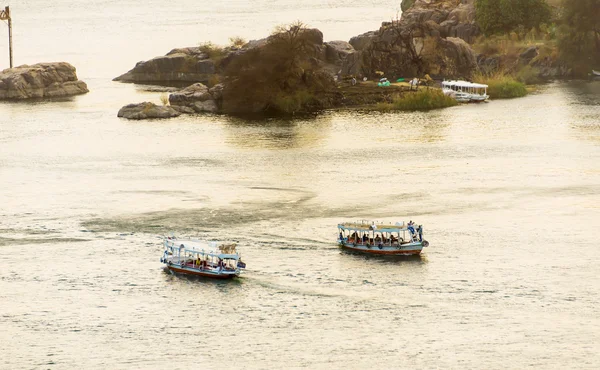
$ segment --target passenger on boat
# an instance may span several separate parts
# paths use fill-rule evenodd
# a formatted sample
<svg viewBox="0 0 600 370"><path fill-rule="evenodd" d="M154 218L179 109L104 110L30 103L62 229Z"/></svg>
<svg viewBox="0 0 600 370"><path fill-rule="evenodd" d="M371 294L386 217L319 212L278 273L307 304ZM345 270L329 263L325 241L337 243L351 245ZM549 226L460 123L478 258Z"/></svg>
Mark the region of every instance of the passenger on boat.
<svg viewBox="0 0 600 370"><path fill-rule="evenodd" d="M419 225L417 229L417 231L419 235L419 241L422 241L422 234L423 230L422 229L422 225Z"/></svg>
<svg viewBox="0 0 600 370"><path fill-rule="evenodd" d="M363 243L367 242L369 239L366 233L364 234L362 239Z"/></svg>
<svg viewBox="0 0 600 370"><path fill-rule="evenodd" d="M375 243L377 243L378 244L382 242L382 239L378 234L375 238Z"/></svg>
<svg viewBox="0 0 600 370"><path fill-rule="evenodd" d="M343 234L341 231L339 234L339 239L342 240L344 239Z"/></svg>
<svg viewBox="0 0 600 370"><path fill-rule="evenodd" d="M414 223L411 221L410 221L407 228L410 231L411 237L415 235Z"/></svg>

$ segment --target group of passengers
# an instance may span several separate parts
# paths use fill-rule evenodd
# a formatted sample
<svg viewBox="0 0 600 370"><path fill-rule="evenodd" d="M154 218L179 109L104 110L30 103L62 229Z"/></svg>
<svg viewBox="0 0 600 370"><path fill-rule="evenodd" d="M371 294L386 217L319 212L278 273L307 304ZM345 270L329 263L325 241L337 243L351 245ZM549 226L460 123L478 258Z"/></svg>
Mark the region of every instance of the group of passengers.
<svg viewBox="0 0 600 370"><path fill-rule="evenodd" d="M194 261L193 259L193 267L204 270L218 268L216 269L232 270L234 269L231 264L227 261L220 258L218 258L218 262L215 267L214 262L211 262L206 259L202 259L199 255Z"/></svg>
<svg viewBox="0 0 600 370"><path fill-rule="evenodd" d="M390 235L390 238L386 237L383 233L381 234L376 234L374 238L370 238L368 234L364 233L361 237L356 231L348 237L348 243L367 244L375 245L386 244L393 244L398 242L400 240L394 235ZM340 232L340 240L344 240L343 233Z"/></svg>

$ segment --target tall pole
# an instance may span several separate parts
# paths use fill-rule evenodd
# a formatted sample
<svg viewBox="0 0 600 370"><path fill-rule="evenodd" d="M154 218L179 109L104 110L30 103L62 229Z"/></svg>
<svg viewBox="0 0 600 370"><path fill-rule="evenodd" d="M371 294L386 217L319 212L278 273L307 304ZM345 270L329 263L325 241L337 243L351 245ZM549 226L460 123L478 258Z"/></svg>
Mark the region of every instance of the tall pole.
<svg viewBox="0 0 600 370"><path fill-rule="evenodd" d="M0 20L7 20L8 22L9 38L9 54L10 68L13 68L13 61L12 40L12 26L9 6L6 6L4 11L0 10Z"/></svg>
<svg viewBox="0 0 600 370"><path fill-rule="evenodd" d="M8 15L8 19L9 37L9 52L10 68L13 68L13 55L12 36L12 26L10 14L9 6L6 6L6 11Z"/></svg>

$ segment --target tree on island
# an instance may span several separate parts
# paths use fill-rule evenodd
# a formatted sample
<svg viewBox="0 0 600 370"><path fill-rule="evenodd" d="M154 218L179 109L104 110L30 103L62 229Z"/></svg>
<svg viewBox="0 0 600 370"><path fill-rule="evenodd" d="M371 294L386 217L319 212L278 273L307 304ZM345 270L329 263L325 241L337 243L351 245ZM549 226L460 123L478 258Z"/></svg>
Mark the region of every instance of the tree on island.
<svg viewBox="0 0 600 370"><path fill-rule="evenodd" d="M475 4L476 10L476 21L484 34L489 36L490 35L502 33L508 33L522 27L527 31L533 28L537 28L544 23L549 23L552 19L552 13L551 8L545 0L477 0Z"/></svg>
<svg viewBox="0 0 600 370"><path fill-rule="evenodd" d="M232 60L224 71L225 87L223 94L223 109L228 112L233 113L244 111L263 112L291 113L314 110L320 103L317 95L328 90L334 85L332 77L322 71L321 64L316 57L322 42L322 34L317 30L309 29L300 21L291 24L277 27L264 45L247 51Z"/></svg>
<svg viewBox="0 0 600 370"><path fill-rule="evenodd" d="M600 0L564 0L562 6L562 12L560 20L561 24L559 30L559 47L563 58L568 61L573 68L575 74L581 77L586 75L593 68L600 69Z"/></svg>

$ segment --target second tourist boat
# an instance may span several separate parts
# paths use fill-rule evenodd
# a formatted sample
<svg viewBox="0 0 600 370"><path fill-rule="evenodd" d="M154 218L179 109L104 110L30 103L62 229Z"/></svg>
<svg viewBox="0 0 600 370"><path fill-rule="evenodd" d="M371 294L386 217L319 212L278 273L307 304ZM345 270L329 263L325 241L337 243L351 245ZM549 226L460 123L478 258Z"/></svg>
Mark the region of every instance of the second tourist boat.
<svg viewBox="0 0 600 370"><path fill-rule="evenodd" d="M161 258L161 262L165 264L169 272L173 273L177 273L221 279L226 279L236 277L240 275L241 269L246 267L236 249L236 244L221 244L219 245L215 242L206 242L194 240L181 240L174 237L164 237L164 244L165 250Z"/></svg>
<svg viewBox="0 0 600 370"><path fill-rule="evenodd" d="M488 85L468 82L469 81L442 81L442 92L446 95L452 97L458 101L463 103L474 102L481 102L485 101L490 97L487 93Z"/></svg>
<svg viewBox="0 0 600 370"><path fill-rule="evenodd" d="M361 221L344 223L338 225L338 242L341 247L349 250L382 255L419 255L424 247L428 247L429 243L423 239L423 229L422 225L416 225L411 221L406 224L403 222L398 222L394 224L376 224L372 222Z"/></svg>

